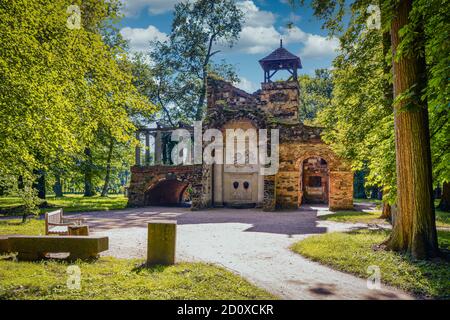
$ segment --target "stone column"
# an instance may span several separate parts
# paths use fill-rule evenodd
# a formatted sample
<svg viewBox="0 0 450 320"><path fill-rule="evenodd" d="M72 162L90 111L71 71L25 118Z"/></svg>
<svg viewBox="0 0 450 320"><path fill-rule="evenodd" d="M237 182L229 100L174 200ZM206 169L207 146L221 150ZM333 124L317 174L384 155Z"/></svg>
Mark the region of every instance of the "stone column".
<svg viewBox="0 0 450 320"><path fill-rule="evenodd" d="M150 136L149 132L146 132L145 135L145 165L148 166L150 165Z"/></svg>
<svg viewBox="0 0 450 320"><path fill-rule="evenodd" d="M162 163L162 135L160 131L158 131L156 132L155 141L155 165L161 165Z"/></svg>
<svg viewBox="0 0 450 320"><path fill-rule="evenodd" d="M136 146L135 151L135 164L136 166L140 166L141 164L141 156L140 139L140 133L138 132L136 132L136 139L138 140L139 144Z"/></svg>
<svg viewBox="0 0 450 320"><path fill-rule="evenodd" d="M214 206L221 207L223 206L223 164L214 164L214 191L213 189L214 195Z"/></svg>

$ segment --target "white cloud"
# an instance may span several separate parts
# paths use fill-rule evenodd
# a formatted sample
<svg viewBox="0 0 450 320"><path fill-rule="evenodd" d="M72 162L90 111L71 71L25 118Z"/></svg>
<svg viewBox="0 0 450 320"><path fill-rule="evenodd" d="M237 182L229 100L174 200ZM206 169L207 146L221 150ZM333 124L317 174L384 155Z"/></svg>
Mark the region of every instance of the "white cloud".
<svg viewBox="0 0 450 320"><path fill-rule="evenodd" d="M122 35L125 39L129 41L131 51L136 52L147 52L149 48L150 41L163 41L167 39L167 35L164 33L158 30L155 26L149 25L146 29L142 28L134 28L126 27L120 30Z"/></svg>
<svg viewBox="0 0 450 320"><path fill-rule="evenodd" d="M235 86L249 93L252 93L258 90L258 86L256 84L244 77L240 77L240 82L236 83L234 83Z"/></svg>
<svg viewBox="0 0 450 320"><path fill-rule="evenodd" d="M258 8L253 1L249 0L244 0L246 1L241 1L236 4L239 9L241 9L244 14L245 21L244 25L248 27L253 27L270 26L275 23L276 17L272 12L267 11L263 11Z"/></svg>
<svg viewBox="0 0 450 320"><path fill-rule="evenodd" d="M319 35L309 34L304 44L305 45L300 52L300 56L306 58L313 58L334 57L337 53L339 46L339 40L336 38L327 38Z"/></svg>
<svg viewBox="0 0 450 320"><path fill-rule="evenodd" d="M123 9L123 13L128 17L133 16L138 16L142 10L147 10L148 13L155 15L164 13L173 10L175 4L182 0L122 0L123 5L124 5Z"/></svg>
<svg viewBox="0 0 450 320"><path fill-rule="evenodd" d="M305 32L297 27L276 29L274 26L277 18L273 13L259 9L253 0L246 0L237 2L237 6L244 12L245 20L238 41L231 49L220 45L218 49L227 52L240 52L250 54L267 54L279 46L280 39L283 39L283 43L287 45L296 43L305 45L301 52L301 57L313 57L317 58L324 57L331 57L335 54L334 50L338 47L338 43L337 39L331 39L318 35ZM301 17L291 13L289 19L293 21L298 21Z"/></svg>

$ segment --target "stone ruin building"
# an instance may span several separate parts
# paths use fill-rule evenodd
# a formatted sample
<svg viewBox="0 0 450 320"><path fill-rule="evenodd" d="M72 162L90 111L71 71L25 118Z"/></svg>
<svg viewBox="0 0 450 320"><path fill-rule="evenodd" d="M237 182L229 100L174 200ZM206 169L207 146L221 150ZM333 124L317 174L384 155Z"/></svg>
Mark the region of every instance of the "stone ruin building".
<svg viewBox="0 0 450 320"><path fill-rule="evenodd" d="M279 129L279 171L273 175L261 175L257 164L240 165L216 164L170 165L170 134L175 128L142 129L137 134L145 136L145 151L142 156L140 147L136 148L136 163L131 169L131 181L128 193L129 206L166 205L181 205L188 202L193 210L211 207L260 207L267 211L289 208L296 208L305 203L320 203L327 204L331 210L353 209L353 174L348 164L341 160L321 139L321 128L304 125L299 120L298 116L300 91L296 71L302 67L300 59L284 48L280 42L280 47L259 61L264 73L264 81L261 85L261 89L251 94L237 88L224 80L208 78L207 95L207 108L203 123L203 130L214 128L223 130L225 143L225 130L240 128L244 130L251 128ZM289 72L290 78L286 81L272 81L273 75L281 70ZM154 152L150 154L150 139L154 140L153 148ZM192 127L184 126L188 131L193 131Z"/></svg>

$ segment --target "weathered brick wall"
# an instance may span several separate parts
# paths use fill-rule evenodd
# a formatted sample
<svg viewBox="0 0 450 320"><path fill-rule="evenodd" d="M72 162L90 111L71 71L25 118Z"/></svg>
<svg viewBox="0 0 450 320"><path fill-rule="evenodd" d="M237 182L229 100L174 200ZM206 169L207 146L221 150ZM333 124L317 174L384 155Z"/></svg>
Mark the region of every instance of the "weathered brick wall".
<svg viewBox="0 0 450 320"><path fill-rule="evenodd" d="M299 92L299 86L297 82L293 81L279 82L262 83L262 89L259 93L262 109L278 119L298 121Z"/></svg>
<svg viewBox="0 0 450 320"><path fill-rule="evenodd" d="M128 206L142 206L146 205L145 200L145 193L159 182L168 179L178 179L176 180L190 183L192 190L192 197L193 207L201 207L204 201L202 178L202 165L174 166L157 165L155 166L135 166L131 167L131 177L130 186L128 190Z"/></svg>
<svg viewBox="0 0 450 320"><path fill-rule="evenodd" d="M329 203L330 209L349 209L353 208L353 174L348 164L343 162L326 144L318 142L314 143L286 142L280 144L280 165L278 174L276 176L276 203L277 207L286 208L294 208L301 204L303 196L301 181L301 173L303 161L310 157L320 157L327 161L327 165L329 170Z"/></svg>

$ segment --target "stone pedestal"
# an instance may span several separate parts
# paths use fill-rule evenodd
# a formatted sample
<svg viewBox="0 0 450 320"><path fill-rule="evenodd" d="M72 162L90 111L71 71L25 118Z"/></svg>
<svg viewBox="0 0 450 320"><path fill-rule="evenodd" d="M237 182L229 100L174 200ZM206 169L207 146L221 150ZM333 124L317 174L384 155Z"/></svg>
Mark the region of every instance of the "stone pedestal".
<svg viewBox="0 0 450 320"><path fill-rule="evenodd" d="M155 221L148 223L148 234L147 257L147 265L171 265L175 263L176 231L176 221L163 220L159 221Z"/></svg>

